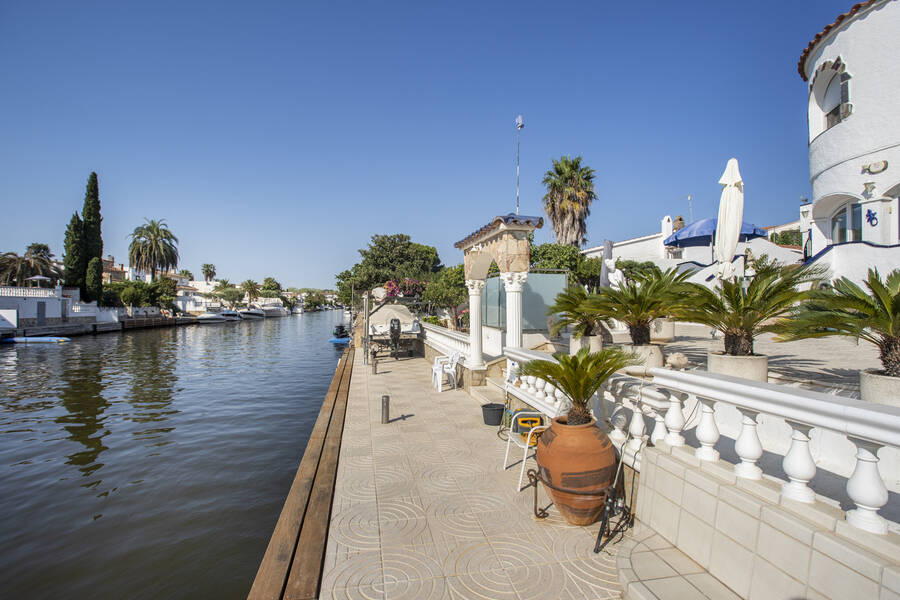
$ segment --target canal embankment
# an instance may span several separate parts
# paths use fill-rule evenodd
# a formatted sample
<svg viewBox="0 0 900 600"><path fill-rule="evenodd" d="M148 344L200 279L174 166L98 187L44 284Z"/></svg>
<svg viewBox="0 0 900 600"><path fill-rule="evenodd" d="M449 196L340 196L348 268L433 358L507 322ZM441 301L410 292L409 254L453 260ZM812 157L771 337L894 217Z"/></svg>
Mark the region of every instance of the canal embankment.
<svg viewBox="0 0 900 600"><path fill-rule="evenodd" d="M148 317L144 318L130 318L109 322L69 323L61 323L42 326L34 326L4 329L0 330L0 339L19 337L60 336L69 337L102 333L118 332L135 329L141 329L163 327L173 327L194 324L198 323L196 317Z"/></svg>

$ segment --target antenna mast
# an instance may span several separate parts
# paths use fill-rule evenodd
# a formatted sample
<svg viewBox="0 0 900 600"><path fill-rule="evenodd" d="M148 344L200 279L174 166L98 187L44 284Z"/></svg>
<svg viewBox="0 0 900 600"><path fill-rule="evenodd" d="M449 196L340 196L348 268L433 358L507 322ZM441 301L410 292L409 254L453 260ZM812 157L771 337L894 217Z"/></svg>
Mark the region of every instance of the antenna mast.
<svg viewBox="0 0 900 600"><path fill-rule="evenodd" d="M524 127L524 123L522 115L518 115L515 122L517 131L517 146L516 169L516 215L519 215L519 182L520 164L519 160L520 156L520 132Z"/></svg>

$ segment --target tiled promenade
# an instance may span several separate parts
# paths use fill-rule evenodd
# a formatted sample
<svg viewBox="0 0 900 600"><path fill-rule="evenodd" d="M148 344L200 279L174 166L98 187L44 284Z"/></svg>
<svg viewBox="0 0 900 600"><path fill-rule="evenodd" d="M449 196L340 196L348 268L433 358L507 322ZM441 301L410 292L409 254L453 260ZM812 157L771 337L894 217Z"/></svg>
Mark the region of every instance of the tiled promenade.
<svg viewBox="0 0 900 600"><path fill-rule="evenodd" d="M420 358L380 361L377 376L362 361L362 352L357 352L349 397L320 598L417 599L443 598L488 599L544 599L620 598L622 590L617 577L615 553L630 550L634 543L630 538L596 556L592 551L598 525L586 528L568 526L551 507L549 518L540 522L532 516L532 489L517 493L518 466L502 471L505 442L497 437L496 428L484 426L479 403L462 390L446 390L438 395L430 386L430 365ZM391 395L391 424L381 425L381 395ZM543 505L549 504L542 490Z"/></svg>

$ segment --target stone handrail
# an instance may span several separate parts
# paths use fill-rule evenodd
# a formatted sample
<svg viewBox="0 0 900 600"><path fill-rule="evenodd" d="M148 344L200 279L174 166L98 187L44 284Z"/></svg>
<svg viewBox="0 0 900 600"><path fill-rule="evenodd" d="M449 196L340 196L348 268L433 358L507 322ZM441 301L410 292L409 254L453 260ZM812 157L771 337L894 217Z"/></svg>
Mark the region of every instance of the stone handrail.
<svg viewBox="0 0 900 600"><path fill-rule="evenodd" d="M0 296L7 297L57 298L61 295L58 289L38 288L31 288L8 286L0 286Z"/></svg>
<svg viewBox="0 0 900 600"><path fill-rule="evenodd" d="M533 360L544 360L556 362L555 358L548 353L520 348L504 347L503 351L509 365L505 386L506 391L511 395L518 398L533 408L543 413L549 417L554 418L566 412L571 405L571 401L563 392L544 380L533 376L519 377L518 372L518 366Z"/></svg>
<svg viewBox="0 0 900 600"><path fill-rule="evenodd" d="M810 432L815 428L831 436L822 438L832 451L843 449L848 440L855 448L855 463L846 485L847 494L856 507L846 513L847 523L860 529L878 534L888 533L888 521L877 513L888 502L888 491L879 469L879 450L884 448L894 454L900 445L900 407L875 404L848 398L838 398L822 393L703 372L681 372L668 369L653 368L653 386L669 393L669 405L659 433L670 446L684 445L684 439L680 434L684 421L682 405L690 396L699 402L700 415L695 434L700 445L694 452L699 461L716 462L720 453L714 448L720 437L718 423L724 420L723 411L715 404L731 406L741 413L740 427L734 443L734 450L741 462L734 466L734 477L752 480L762 479L762 470L756 463L764 453L757 426L763 424L759 416L780 418L790 427L790 441L780 445L787 448L781 465L789 480L781 486L781 496L794 501L814 503L816 493L807 485L816 474L817 466L810 449ZM895 454L888 463L895 461Z"/></svg>
<svg viewBox="0 0 900 600"><path fill-rule="evenodd" d="M452 331L447 328L427 323L420 324L424 332L424 342L439 352L448 356L455 352L460 352L463 357L463 364L470 367L470 341L468 335L457 331Z"/></svg>

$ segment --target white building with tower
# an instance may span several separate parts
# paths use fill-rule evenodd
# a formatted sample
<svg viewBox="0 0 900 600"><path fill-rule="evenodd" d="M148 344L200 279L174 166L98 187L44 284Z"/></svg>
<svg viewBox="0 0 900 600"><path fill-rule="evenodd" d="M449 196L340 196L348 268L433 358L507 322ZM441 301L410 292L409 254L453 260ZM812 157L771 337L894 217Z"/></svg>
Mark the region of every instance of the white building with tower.
<svg viewBox="0 0 900 600"><path fill-rule="evenodd" d="M833 276L845 275L860 280L869 266L877 266L882 273L900 265L900 124L900 60L896 51L900 22L900 3L896 0L870 0L857 4L822 30L802 53L798 66L800 76L809 84L808 111L810 179L812 188L811 202L801 207L800 216L805 256L830 266Z"/></svg>

